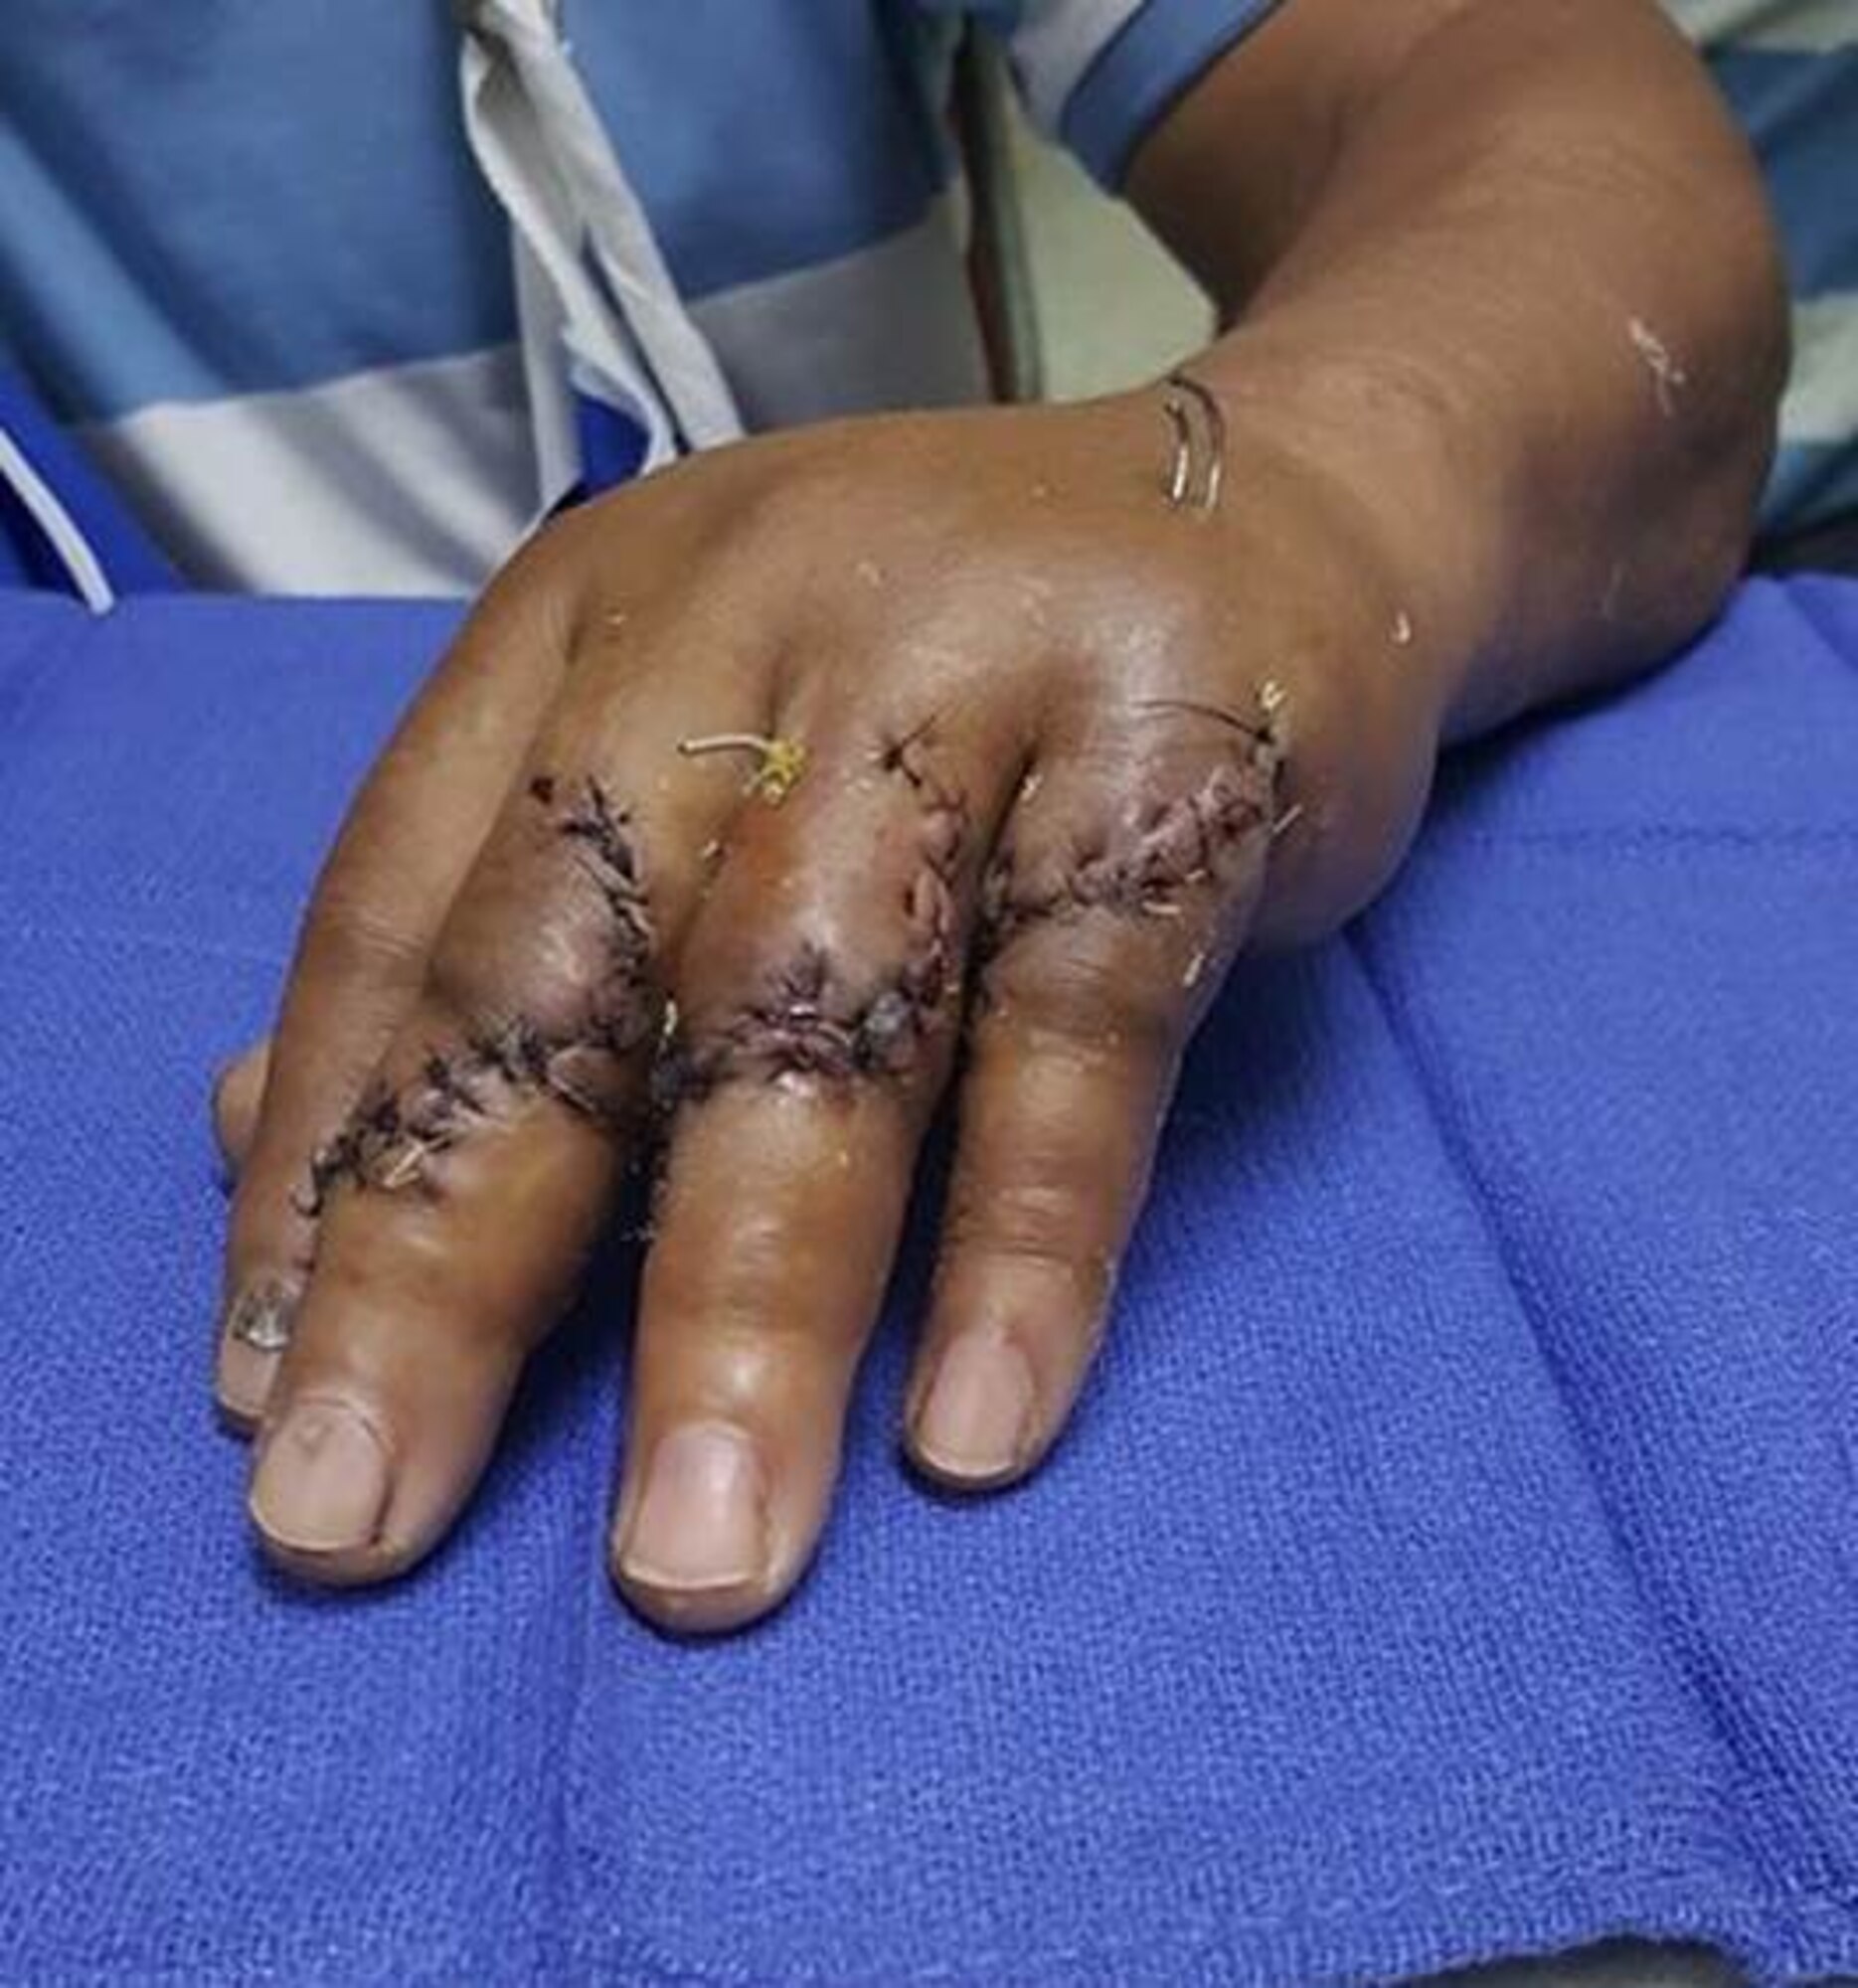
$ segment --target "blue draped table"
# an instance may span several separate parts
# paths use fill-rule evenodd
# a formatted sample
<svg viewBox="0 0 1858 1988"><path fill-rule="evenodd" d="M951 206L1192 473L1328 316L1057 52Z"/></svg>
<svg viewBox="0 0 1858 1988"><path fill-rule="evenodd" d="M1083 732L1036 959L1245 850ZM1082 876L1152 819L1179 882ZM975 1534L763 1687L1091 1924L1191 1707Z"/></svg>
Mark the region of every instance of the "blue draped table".
<svg viewBox="0 0 1858 1988"><path fill-rule="evenodd" d="M265 1573L244 1531L244 1451L213 1426L206 1387L222 1209L202 1106L210 1067L265 1025L309 877L350 789L453 618L429 607L143 598L98 621L54 599L0 595L0 1980L10 1983L1360 1983L1622 1930L1720 1941L1773 1982L1858 1966L1858 585L1754 583L1696 651L1632 693L1505 738L1450 764L1421 845L1389 898L1336 943L1239 971L1196 1049L1108 1348L1063 1450L1030 1489L971 1509L924 1496L896 1460L893 1422L926 1250L921 1230L858 1394L843 1495L812 1579L765 1628L715 1646L670 1644L620 1609L601 1577L632 1268L624 1257L531 1375L505 1449L453 1544L389 1592L323 1600Z"/></svg>

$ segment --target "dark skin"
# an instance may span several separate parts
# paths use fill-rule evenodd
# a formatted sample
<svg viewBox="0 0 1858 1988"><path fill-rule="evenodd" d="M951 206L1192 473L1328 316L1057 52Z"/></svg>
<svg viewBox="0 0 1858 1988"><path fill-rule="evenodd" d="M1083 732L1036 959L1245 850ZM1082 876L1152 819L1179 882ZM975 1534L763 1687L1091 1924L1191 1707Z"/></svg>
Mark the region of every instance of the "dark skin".
<svg viewBox="0 0 1858 1988"><path fill-rule="evenodd" d="M1640 0L1291 0L1175 107L1133 163L1130 198L1239 324L1190 364L1227 422L1220 504L1169 504L1170 432L1157 389L1075 407L884 417L776 435L690 461L554 526L501 574L379 762L318 885L273 1045L234 1069L216 1102L238 1165L217 1394L258 1438L252 1513L270 1554L313 1581L374 1581L410 1568L446 1532L488 1459L520 1368L566 1307L626 1169L664 1140L611 1559L626 1598L666 1627L721 1630L773 1607L803 1573L828 1512L848 1392L879 1303L929 1118L956 1083L959 1147L903 1439L929 1477L975 1491L1023 1478L1056 1441L1101 1335L1185 1044L1239 951L1319 937L1373 899L1411 843L1442 744L1654 663L1705 621L1736 574L1771 445L1785 340L1774 248L1749 160L1686 48Z"/></svg>

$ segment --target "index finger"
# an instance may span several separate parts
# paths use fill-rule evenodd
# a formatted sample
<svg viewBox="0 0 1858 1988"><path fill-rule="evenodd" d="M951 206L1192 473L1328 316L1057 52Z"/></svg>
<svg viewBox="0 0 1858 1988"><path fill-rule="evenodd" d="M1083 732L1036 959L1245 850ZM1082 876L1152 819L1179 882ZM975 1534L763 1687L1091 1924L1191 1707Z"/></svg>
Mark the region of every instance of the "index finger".
<svg viewBox="0 0 1858 1988"><path fill-rule="evenodd" d="M413 1564L439 1538L477 1482L524 1359L566 1308L631 1154L665 984L730 794L705 779L668 779L694 699L716 704L708 629L670 637L657 679L572 677L434 939L418 992L349 1120L316 1161L326 1203L313 1272L267 1409L252 1486L251 1512L273 1558L320 1581L378 1580Z"/></svg>
<svg viewBox="0 0 1858 1988"><path fill-rule="evenodd" d="M259 1089L253 1065L235 1066L218 1099L223 1128L242 1134L227 1238L215 1388L222 1410L235 1425L250 1426L261 1413L313 1258L317 1210L303 1192L311 1155L337 1132L419 990L428 947L487 831L563 669L565 600L553 552L530 548L499 579L408 713L356 799L316 887L297 945Z"/></svg>

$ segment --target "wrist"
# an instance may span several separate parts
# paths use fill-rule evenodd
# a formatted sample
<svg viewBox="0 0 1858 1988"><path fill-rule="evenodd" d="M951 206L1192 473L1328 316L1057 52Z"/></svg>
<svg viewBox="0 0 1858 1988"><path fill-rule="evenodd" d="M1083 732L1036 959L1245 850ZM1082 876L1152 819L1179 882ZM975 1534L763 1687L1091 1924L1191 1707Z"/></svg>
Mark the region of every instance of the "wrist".
<svg viewBox="0 0 1858 1988"><path fill-rule="evenodd" d="M1444 735L1483 657L1499 643L1510 586L1509 475L1501 458L1502 422L1479 411L1463 385L1445 383L1423 364L1363 342L1290 341L1272 326L1263 324L1235 331L1189 363L1187 369L1219 397L1239 454L1249 447L1275 452L1327 493L1336 529L1345 533L1376 580L1413 677L1425 683Z"/></svg>

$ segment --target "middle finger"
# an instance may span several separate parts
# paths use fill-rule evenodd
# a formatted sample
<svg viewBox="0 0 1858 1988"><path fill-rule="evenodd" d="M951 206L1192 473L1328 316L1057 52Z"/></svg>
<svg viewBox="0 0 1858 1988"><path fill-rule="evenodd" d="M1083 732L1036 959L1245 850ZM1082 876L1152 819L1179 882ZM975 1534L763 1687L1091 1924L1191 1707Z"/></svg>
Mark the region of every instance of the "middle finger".
<svg viewBox="0 0 1858 1988"><path fill-rule="evenodd" d="M665 1070L680 1101L644 1278L623 1485L613 1526L613 1574L640 1610L679 1629L725 1629L770 1608L798 1579L820 1532L836 1476L846 1399L887 1279L925 1126L952 1062L963 946L982 853L1015 772L1012 747L982 737L975 718L906 710L872 719L849 697L815 739L808 768L784 804L746 815L681 964L679 1033Z"/></svg>

